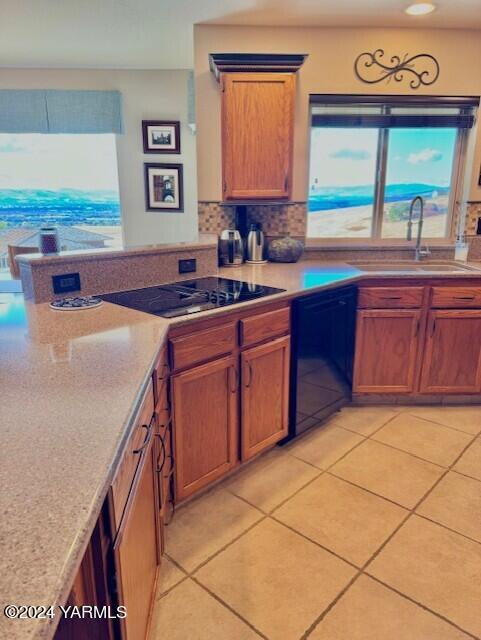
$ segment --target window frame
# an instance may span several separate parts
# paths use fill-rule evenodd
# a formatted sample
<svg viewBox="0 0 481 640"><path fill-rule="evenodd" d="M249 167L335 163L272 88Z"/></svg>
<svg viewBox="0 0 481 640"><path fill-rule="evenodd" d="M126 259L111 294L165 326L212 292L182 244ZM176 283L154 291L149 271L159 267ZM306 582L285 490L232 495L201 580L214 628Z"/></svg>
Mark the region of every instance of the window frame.
<svg viewBox="0 0 481 640"><path fill-rule="evenodd" d="M332 246L353 248L357 246L382 247L388 246L399 247L414 247L416 243L415 237L410 241L404 238L382 238L382 228L384 217L384 198L387 170L389 128L378 127L378 143L376 161L375 186L371 235L365 238L333 237L308 237L306 224L306 247ZM462 116L470 114L473 107L479 106L479 98L474 97L416 96L393 96L379 95L373 96L351 95L311 94L309 102L309 133L312 129L312 109L317 105L343 105L364 106L382 105L384 114L393 107L431 105L460 107ZM423 238L424 242L432 246L452 245L455 239L459 216L470 129L458 127L454 149L451 176L446 235L441 238ZM311 137L309 134L308 157L308 166L310 163ZM307 206L307 216L309 211Z"/></svg>

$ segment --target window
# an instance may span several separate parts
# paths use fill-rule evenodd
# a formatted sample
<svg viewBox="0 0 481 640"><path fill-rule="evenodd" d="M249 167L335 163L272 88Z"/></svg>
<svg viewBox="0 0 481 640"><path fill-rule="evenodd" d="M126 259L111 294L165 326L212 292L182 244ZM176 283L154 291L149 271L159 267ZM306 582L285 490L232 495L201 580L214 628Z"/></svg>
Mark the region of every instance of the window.
<svg viewBox="0 0 481 640"><path fill-rule="evenodd" d="M38 230L42 226L52 224L58 227L61 250L89 249L122 246L115 134L101 134L0 134L0 280L10 279L11 275L8 262L8 246L37 247L39 242Z"/></svg>
<svg viewBox="0 0 481 640"><path fill-rule="evenodd" d="M467 132L473 124L476 99L434 99L424 104L420 101L382 96L369 98L353 97L311 96L311 137L307 235L311 238L361 240L365 239L401 241L406 239L410 203L416 195L422 196L425 204L423 238L436 240L451 237L454 205L462 171Z"/></svg>

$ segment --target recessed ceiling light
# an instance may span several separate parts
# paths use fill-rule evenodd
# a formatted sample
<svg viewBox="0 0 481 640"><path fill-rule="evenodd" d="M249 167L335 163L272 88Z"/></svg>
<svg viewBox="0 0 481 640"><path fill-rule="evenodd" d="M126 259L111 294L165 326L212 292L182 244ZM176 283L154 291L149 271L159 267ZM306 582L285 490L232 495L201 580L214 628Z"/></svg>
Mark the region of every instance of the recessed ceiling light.
<svg viewBox="0 0 481 640"><path fill-rule="evenodd" d="M408 15L412 15L416 16L429 14L435 10L435 5L431 3L427 3L421 2L423 3L416 3L409 6L404 10Z"/></svg>

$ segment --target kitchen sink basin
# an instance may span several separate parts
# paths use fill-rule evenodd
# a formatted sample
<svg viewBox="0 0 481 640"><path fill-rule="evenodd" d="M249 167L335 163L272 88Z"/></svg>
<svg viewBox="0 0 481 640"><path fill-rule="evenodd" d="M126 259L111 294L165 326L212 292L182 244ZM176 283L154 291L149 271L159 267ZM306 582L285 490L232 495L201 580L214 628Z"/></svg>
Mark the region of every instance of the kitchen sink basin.
<svg viewBox="0 0 481 640"><path fill-rule="evenodd" d="M476 267L452 261L427 261L425 262L407 261L387 262L375 261L357 261L349 263L362 271L371 272L394 273L433 273L437 274L448 273L461 273L481 271Z"/></svg>

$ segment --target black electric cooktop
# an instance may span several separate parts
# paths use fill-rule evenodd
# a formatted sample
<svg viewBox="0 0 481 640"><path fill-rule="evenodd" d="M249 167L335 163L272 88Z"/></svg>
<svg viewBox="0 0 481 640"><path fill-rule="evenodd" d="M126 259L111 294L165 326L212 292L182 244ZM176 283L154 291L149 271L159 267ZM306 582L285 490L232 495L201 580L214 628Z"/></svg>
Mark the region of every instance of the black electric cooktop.
<svg viewBox="0 0 481 640"><path fill-rule="evenodd" d="M259 285L253 283L217 277L205 277L144 288L107 294L99 296L103 300L141 311L164 317L173 317L180 316L229 305L267 296L285 291L281 289Z"/></svg>

